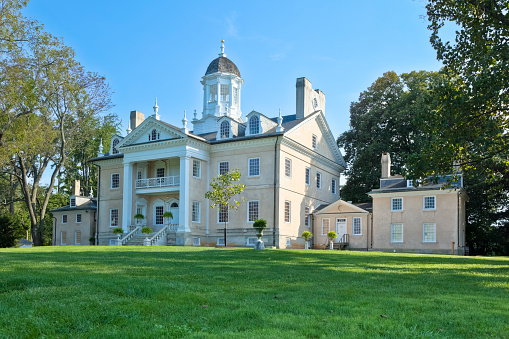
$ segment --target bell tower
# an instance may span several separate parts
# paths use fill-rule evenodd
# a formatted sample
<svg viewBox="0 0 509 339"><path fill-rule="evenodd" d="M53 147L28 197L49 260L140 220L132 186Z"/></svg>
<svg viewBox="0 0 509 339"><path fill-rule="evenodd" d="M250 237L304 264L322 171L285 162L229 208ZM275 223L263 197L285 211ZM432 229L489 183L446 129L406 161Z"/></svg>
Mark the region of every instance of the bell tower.
<svg viewBox="0 0 509 339"><path fill-rule="evenodd" d="M206 72L201 81L204 91L202 119L208 115L212 115L217 117L228 116L237 121L242 122L240 105L241 101L241 89L243 81L237 67L232 61L227 58L224 52L224 40L222 40L220 50L219 57L213 60L209 65Z"/></svg>

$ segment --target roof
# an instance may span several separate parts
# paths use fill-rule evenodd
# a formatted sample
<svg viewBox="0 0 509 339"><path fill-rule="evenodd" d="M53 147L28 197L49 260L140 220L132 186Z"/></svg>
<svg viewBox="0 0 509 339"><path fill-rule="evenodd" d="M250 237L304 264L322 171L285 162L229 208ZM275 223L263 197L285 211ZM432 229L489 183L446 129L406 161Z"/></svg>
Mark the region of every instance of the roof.
<svg viewBox="0 0 509 339"><path fill-rule="evenodd" d="M365 210L370 211L372 211L373 207L373 204L371 203L354 203L353 205Z"/></svg>
<svg viewBox="0 0 509 339"><path fill-rule="evenodd" d="M454 180L451 175L439 177L437 182L426 181L418 187L412 186L408 187L406 179L401 176L392 177L380 179L380 189L373 189L367 194L378 193L403 192L408 192L412 191L416 192L420 191L437 190L441 190L445 188L452 188L450 189L462 188L462 180Z"/></svg>
<svg viewBox="0 0 509 339"><path fill-rule="evenodd" d="M83 204L79 205L75 207L66 206L59 208L51 210L50 212L72 211L75 210L96 210L97 208L97 204L95 198Z"/></svg>
<svg viewBox="0 0 509 339"><path fill-rule="evenodd" d="M214 59L209 65L206 71L205 75L216 73L218 72L223 73L227 73L236 75L240 78L241 76L239 71L237 67L232 61L225 57L219 57L215 59Z"/></svg>
<svg viewBox="0 0 509 339"><path fill-rule="evenodd" d="M104 156L96 157L89 160L89 162L92 162L101 160L105 160L119 158L123 158L124 156L124 154L120 153L112 155L111 155L108 153L107 152Z"/></svg>

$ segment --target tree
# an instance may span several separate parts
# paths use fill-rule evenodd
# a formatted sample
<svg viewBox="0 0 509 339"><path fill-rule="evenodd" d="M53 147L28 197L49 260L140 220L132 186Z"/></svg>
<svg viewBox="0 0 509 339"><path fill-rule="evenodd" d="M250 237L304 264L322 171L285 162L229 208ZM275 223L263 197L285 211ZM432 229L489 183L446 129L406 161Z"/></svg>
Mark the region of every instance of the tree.
<svg viewBox="0 0 509 339"><path fill-rule="evenodd" d="M342 189L342 199L359 202L368 202L369 198L366 193L377 187L381 173L381 152L391 152L392 168L395 173L402 174L406 171L406 156L419 150L422 145L422 135L420 126L413 117L421 111L427 111L427 106L424 101L429 83L438 76L437 73L421 71L405 73L399 76L394 72L386 72L379 78L365 91L361 93L357 102L352 102L350 108L350 129L338 137L337 144L345 150L344 157L348 167L345 173L348 178L346 185Z"/></svg>
<svg viewBox="0 0 509 339"><path fill-rule="evenodd" d="M0 214L0 248L12 247L15 245L16 237L15 228L15 224L12 216L8 214Z"/></svg>
<svg viewBox="0 0 509 339"><path fill-rule="evenodd" d="M233 182L239 181L241 176L239 169L231 169L230 171L224 174L220 175L213 179L210 185L212 189L205 193L205 198L212 200L211 208L215 208L217 206L220 210L220 214L226 215L223 220L225 225L224 232L224 246L227 247L227 223L229 220L229 210L236 210L240 206L240 202L234 198L237 194L241 194L245 188L245 184L236 184ZM242 201L246 200L241 196Z"/></svg>

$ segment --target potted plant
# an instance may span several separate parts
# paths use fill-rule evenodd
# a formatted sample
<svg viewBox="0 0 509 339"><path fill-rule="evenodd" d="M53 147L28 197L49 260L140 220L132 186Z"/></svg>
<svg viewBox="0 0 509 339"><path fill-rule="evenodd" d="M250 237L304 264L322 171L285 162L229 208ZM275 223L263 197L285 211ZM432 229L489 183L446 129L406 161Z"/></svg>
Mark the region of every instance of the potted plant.
<svg viewBox="0 0 509 339"><path fill-rule="evenodd" d="M122 228L118 227L117 227L113 229L113 233L118 235L117 242L117 246L121 246L121 238L120 240L121 235L125 232L124 231Z"/></svg>
<svg viewBox="0 0 509 339"><path fill-rule="evenodd" d="M255 244L254 249L259 250L263 250L264 248L264 244L261 238L263 234L263 231L266 227L267 222L263 219L256 219L253 224L253 226L256 230L257 231L256 235L258 239L256 243Z"/></svg>
<svg viewBox="0 0 509 339"><path fill-rule="evenodd" d="M337 236L336 232L332 231L328 233L327 236L330 240L330 249L333 250L333 240L337 238Z"/></svg>
<svg viewBox="0 0 509 339"><path fill-rule="evenodd" d="M143 223L140 221L142 220L146 217L143 214L139 213L138 213L134 215L134 219L136 219L137 225L139 222L139 224Z"/></svg>
<svg viewBox="0 0 509 339"><path fill-rule="evenodd" d="M305 249L309 249L309 241L313 236L312 232L306 231L301 235L305 240Z"/></svg>
<svg viewBox="0 0 509 339"><path fill-rule="evenodd" d="M167 211L163 213L163 219L164 217L169 225L169 221L170 223L169 219L170 219L174 218L173 217L172 213L169 211Z"/></svg>
<svg viewBox="0 0 509 339"><path fill-rule="evenodd" d="M151 228L147 227L143 227L141 231L142 233L146 235L146 238L144 240L144 246L150 246L150 240L148 239L148 235L153 232Z"/></svg>

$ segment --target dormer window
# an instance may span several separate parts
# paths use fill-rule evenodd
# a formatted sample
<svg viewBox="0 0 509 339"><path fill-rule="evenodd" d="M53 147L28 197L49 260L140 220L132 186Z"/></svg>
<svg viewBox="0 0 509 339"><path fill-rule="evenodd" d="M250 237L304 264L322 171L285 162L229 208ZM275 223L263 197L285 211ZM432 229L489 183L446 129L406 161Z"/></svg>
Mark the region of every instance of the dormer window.
<svg viewBox="0 0 509 339"><path fill-rule="evenodd" d="M249 133L252 134L259 134L260 126L260 121L259 117L255 115L256 116L252 116L249 120Z"/></svg>
<svg viewBox="0 0 509 339"><path fill-rule="evenodd" d="M160 133L155 129L153 129L149 135L149 141L153 141L161 139L160 138Z"/></svg>
<svg viewBox="0 0 509 339"><path fill-rule="evenodd" d="M228 121L224 121L221 123L220 130L221 139L228 138L229 138L230 134L230 125Z"/></svg>
<svg viewBox="0 0 509 339"><path fill-rule="evenodd" d="M70 207L76 207L76 199L75 197L71 197L70 200Z"/></svg>
<svg viewBox="0 0 509 339"><path fill-rule="evenodd" d="M118 154L119 152L117 148L115 147L119 144L119 140L118 139L114 139L112 145L112 154Z"/></svg>

